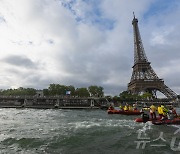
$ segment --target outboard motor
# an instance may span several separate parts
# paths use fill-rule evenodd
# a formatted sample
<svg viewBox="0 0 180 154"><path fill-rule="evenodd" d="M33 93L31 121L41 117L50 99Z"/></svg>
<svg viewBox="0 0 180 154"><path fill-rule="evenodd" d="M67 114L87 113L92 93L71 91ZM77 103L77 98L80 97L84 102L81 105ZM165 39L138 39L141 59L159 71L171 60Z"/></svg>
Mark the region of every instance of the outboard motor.
<svg viewBox="0 0 180 154"><path fill-rule="evenodd" d="M145 122L149 121L149 115L144 113L143 112L142 117L143 123L147 123Z"/></svg>

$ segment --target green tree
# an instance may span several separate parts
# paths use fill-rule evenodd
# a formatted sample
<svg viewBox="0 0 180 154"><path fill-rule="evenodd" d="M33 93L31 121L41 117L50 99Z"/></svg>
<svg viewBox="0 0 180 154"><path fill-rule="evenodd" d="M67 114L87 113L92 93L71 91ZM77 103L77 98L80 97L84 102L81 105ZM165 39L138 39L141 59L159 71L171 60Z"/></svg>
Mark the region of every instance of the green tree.
<svg viewBox="0 0 180 154"><path fill-rule="evenodd" d="M120 102L121 101L120 98L121 97L115 96L113 98L113 102Z"/></svg>
<svg viewBox="0 0 180 154"><path fill-rule="evenodd" d="M49 90L47 89L43 89L43 92L44 96L49 96L50 94L49 95Z"/></svg>
<svg viewBox="0 0 180 154"><path fill-rule="evenodd" d="M135 101L141 99L141 97L140 96L136 94L132 94L127 91L124 91L119 94L120 98L120 100L125 101Z"/></svg>
<svg viewBox="0 0 180 154"><path fill-rule="evenodd" d="M106 101L111 102L112 102L113 98L112 96L108 95L106 96L105 97Z"/></svg>
<svg viewBox="0 0 180 154"><path fill-rule="evenodd" d="M13 96L17 96L30 95L32 96L36 94L36 89L32 88L26 88L20 87L17 89L12 89L2 90L1 93L2 95L11 96L9 95Z"/></svg>
<svg viewBox="0 0 180 154"><path fill-rule="evenodd" d="M87 89L88 88L77 88L75 92L75 95L79 97L89 97L90 95Z"/></svg>
<svg viewBox="0 0 180 154"><path fill-rule="evenodd" d="M66 86L66 91L71 91L71 96L74 96L75 94L75 87L71 85L70 86Z"/></svg>
<svg viewBox="0 0 180 154"><path fill-rule="evenodd" d="M143 93L141 97L144 99L151 99L152 98L152 94L148 92L144 92L146 93Z"/></svg>
<svg viewBox="0 0 180 154"><path fill-rule="evenodd" d="M103 87L94 85L95 86L90 86L89 85L88 90L91 96L96 97L103 97L104 96Z"/></svg>
<svg viewBox="0 0 180 154"><path fill-rule="evenodd" d="M49 94L52 95L56 95L57 93L57 88L56 84L50 84L48 88Z"/></svg>
<svg viewBox="0 0 180 154"><path fill-rule="evenodd" d="M55 84L50 84L48 88L49 94L50 95L65 95L66 93L66 86L65 85Z"/></svg>
<svg viewBox="0 0 180 154"><path fill-rule="evenodd" d="M132 95L127 92L129 91L124 91L119 94L121 100L130 100L132 96Z"/></svg>

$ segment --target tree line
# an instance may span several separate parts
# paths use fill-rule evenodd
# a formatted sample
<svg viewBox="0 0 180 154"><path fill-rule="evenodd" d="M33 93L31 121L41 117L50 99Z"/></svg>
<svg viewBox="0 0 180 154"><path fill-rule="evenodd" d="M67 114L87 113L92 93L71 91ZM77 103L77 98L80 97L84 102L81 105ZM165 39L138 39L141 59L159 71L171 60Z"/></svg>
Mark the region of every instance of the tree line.
<svg viewBox="0 0 180 154"><path fill-rule="evenodd" d="M55 96L59 95L63 96L68 95L80 97L104 97L104 88L100 86L92 85L87 88L85 87L79 88L75 88L75 87L71 85L69 86L58 84L50 84L48 88L42 90L44 96ZM16 89L12 89L0 90L0 95L7 96L24 96L22 95L32 96L36 95L38 90L33 88L26 88L20 87Z"/></svg>
<svg viewBox="0 0 180 154"><path fill-rule="evenodd" d="M130 101L146 100L150 100L153 99L152 94L147 92L146 92L143 94L142 95L132 94L127 91L119 92L121 93L117 96L104 96L104 88L100 86L94 85L88 86L90 87L75 88L75 87L71 85L69 86L58 84L50 84L48 88L46 89L40 90L42 91L44 96L63 96L68 95L76 97L98 97L106 100L115 102ZM12 89L0 90L0 95L7 96L34 96L36 95L38 90L33 88L26 88L20 87L16 89Z"/></svg>

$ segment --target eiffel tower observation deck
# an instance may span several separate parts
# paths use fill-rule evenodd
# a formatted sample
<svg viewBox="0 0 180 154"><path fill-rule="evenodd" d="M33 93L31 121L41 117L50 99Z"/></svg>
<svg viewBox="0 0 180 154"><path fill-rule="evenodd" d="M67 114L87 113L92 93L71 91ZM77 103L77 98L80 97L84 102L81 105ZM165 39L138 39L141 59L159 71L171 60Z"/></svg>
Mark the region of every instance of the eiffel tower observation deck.
<svg viewBox="0 0 180 154"><path fill-rule="evenodd" d="M134 36L134 61L133 70L130 82L128 85L128 91L133 94L139 94L143 92L147 92L151 93L154 98L157 98L156 92L158 91L165 95L168 99L173 100L177 99L177 94L167 86L165 84L163 80L159 78L151 66L150 63L147 58L145 52L141 38L138 26L138 19L137 19L134 14L134 17L132 21Z"/></svg>

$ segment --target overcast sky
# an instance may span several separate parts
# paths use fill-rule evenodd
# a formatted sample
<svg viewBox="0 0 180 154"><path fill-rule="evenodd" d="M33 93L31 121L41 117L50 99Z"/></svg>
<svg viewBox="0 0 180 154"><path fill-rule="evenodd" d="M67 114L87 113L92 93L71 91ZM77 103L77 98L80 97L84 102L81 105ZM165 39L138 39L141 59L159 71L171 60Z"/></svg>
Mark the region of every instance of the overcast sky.
<svg viewBox="0 0 180 154"><path fill-rule="evenodd" d="M159 78L163 78L166 85L179 94L180 92L180 37L180 0L0 0L0 89L24 87L30 87L38 89L42 89L47 88L49 84L54 83L66 85L73 85L77 88L82 87L87 87L91 85L103 86L105 94L119 95L119 93L127 89L127 85L130 81L134 59L132 18L133 20L133 10L138 19L140 32L147 57Z"/></svg>

